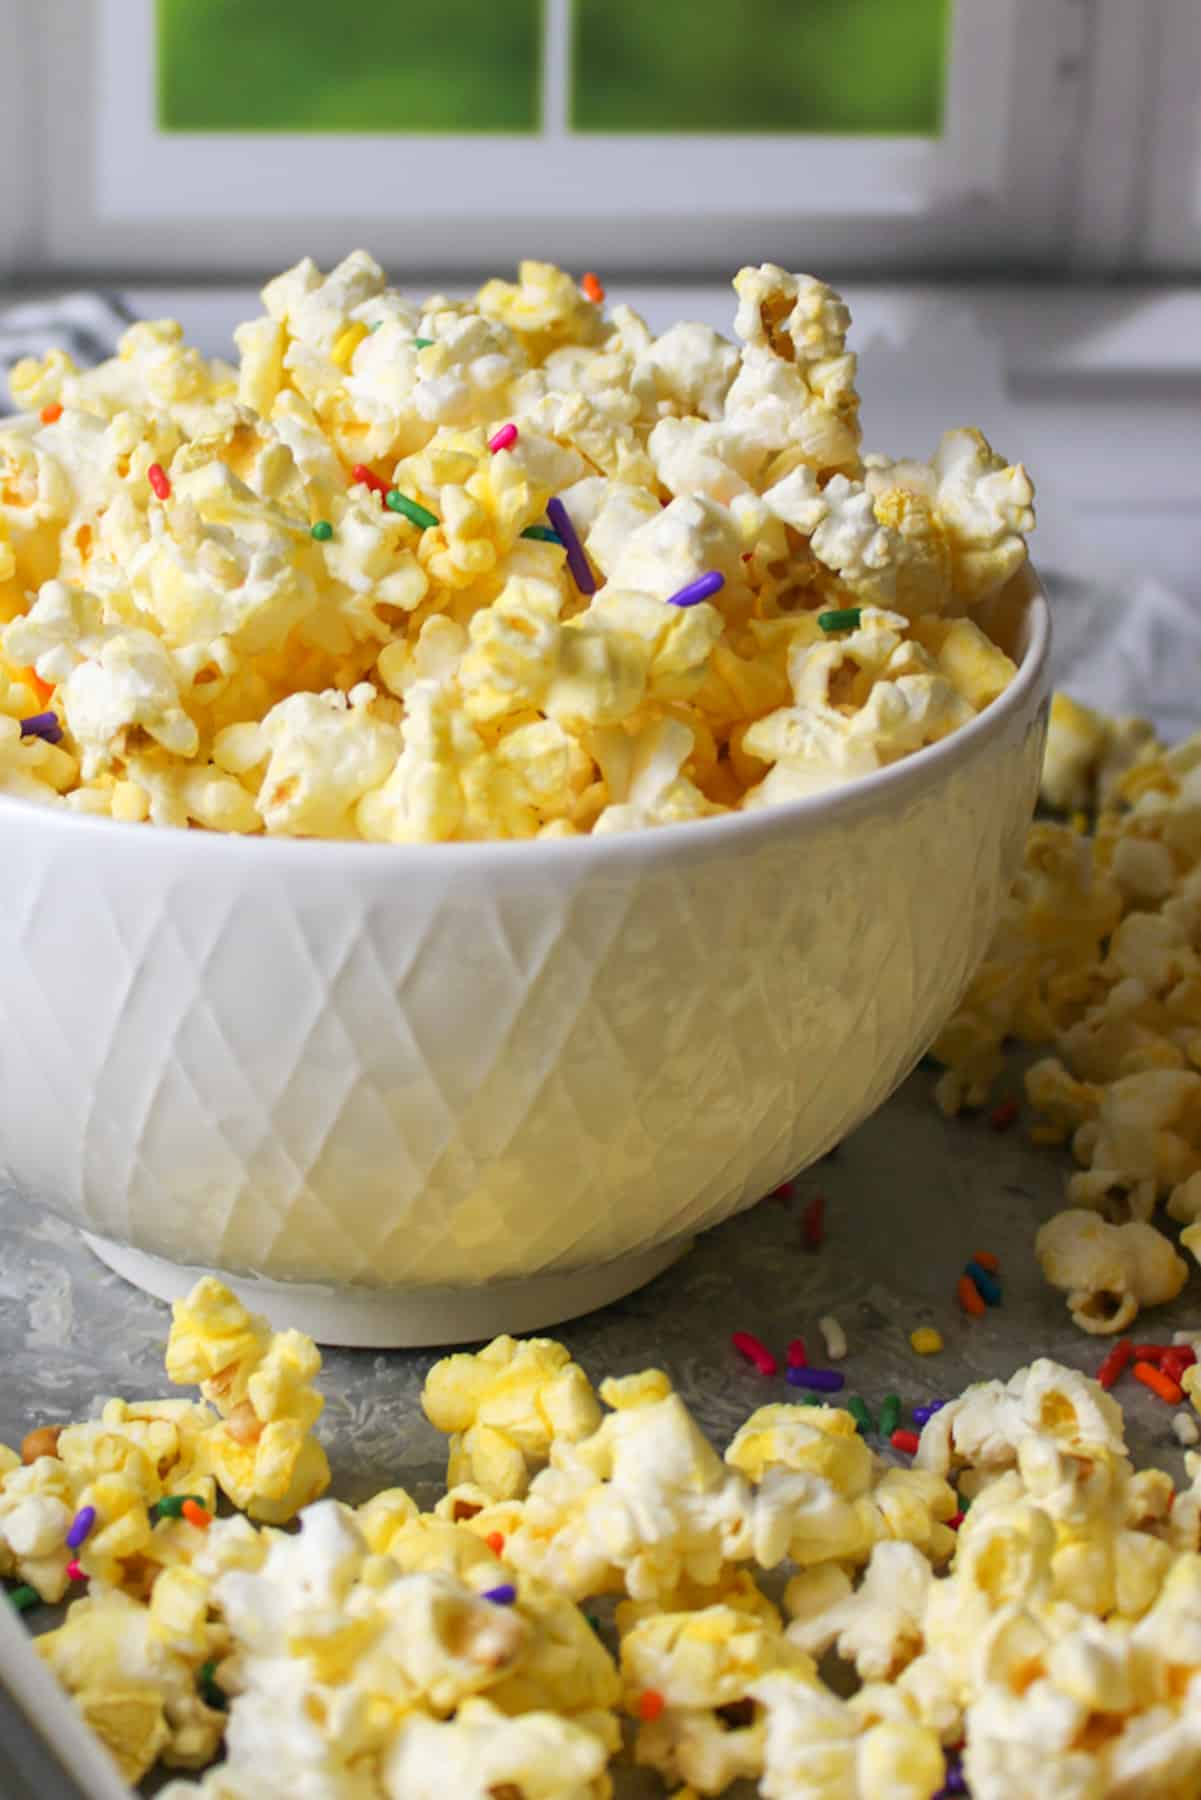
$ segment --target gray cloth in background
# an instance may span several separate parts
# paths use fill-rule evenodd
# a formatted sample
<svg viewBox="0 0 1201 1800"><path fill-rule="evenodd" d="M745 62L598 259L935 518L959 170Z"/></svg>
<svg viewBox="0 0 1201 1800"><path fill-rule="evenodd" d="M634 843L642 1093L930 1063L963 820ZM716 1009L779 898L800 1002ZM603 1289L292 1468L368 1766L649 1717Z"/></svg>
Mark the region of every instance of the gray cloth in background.
<svg viewBox="0 0 1201 1800"><path fill-rule="evenodd" d="M1052 602L1054 623L1053 680L1076 698L1105 710L1149 717L1165 737L1176 739L1201 726L1201 612L1184 597L1153 578L1134 575L1105 585L1045 567L1041 572ZM55 346L69 352L82 367L110 356L132 315L117 295L82 290L46 303L25 303L0 313L0 364L5 370L23 355L42 355ZM986 340L971 338L978 355L987 354ZM5 393L0 394L0 412L8 401Z"/></svg>

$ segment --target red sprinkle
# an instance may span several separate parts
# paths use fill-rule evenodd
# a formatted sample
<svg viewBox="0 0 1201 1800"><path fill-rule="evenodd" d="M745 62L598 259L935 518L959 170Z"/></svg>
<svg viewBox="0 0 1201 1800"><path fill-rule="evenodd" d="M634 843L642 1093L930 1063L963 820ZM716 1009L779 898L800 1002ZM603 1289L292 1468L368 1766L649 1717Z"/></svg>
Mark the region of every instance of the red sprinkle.
<svg viewBox="0 0 1201 1800"><path fill-rule="evenodd" d="M1009 1099L996 1106L989 1116L989 1122L992 1129L998 1132L1008 1131L1017 1122L1019 1115L1019 1107L1016 1100Z"/></svg>
<svg viewBox="0 0 1201 1800"><path fill-rule="evenodd" d="M793 1189L792 1181L786 1181L768 1194L767 1198L780 1203L788 1201L791 1197Z"/></svg>
<svg viewBox="0 0 1201 1800"><path fill-rule="evenodd" d="M147 470L147 479L154 493L161 501L165 501L171 494L171 482L160 464L156 462L150 465Z"/></svg>
<svg viewBox="0 0 1201 1800"><path fill-rule="evenodd" d="M212 1523L213 1515L193 1500L185 1499L180 1509L181 1516L188 1522L198 1529L207 1530Z"/></svg>
<svg viewBox="0 0 1201 1800"><path fill-rule="evenodd" d="M908 1430L899 1428L891 1434L890 1442L894 1448L910 1456L914 1455L918 1451L920 1440L918 1434Z"/></svg>
<svg viewBox="0 0 1201 1800"><path fill-rule="evenodd" d="M1179 1383L1185 1371L1196 1363L1196 1353L1188 1346L1175 1346L1164 1353L1159 1366L1164 1375Z"/></svg>
<svg viewBox="0 0 1201 1800"><path fill-rule="evenodd" d="M583 275L580 284L581 290L589 301L599 304L605 300L605 290L595 272L589 271Z"/></svg>
<svg viewBox="0 0 1201 1800"><path fill-rule="evenodd" d="M488 441L488 450L494 454L510 447L518 438L518 427L512 421L502 426Z"/></svg>
<svg viewBox="0 0 1201 1800"><path fill-rule="evenodd" d="M764 1375L775 1375L778 1371L778 1363L776 1358L758 1338L748 1332L737 1331L732 1334L731 1343L736 1352L750 1362Z"/></svg>
<svg viewBox="0 0 1201 1800"><path fill-rule="evenodd" d="M46 425L50 425L56 422L61 418L64 409L61 403L55 402L48 404L41 409L40 416L41 422Z"/></svg>
<svg viewBox="0 0 1201 1800"><path fill-rule="evenodd" d="M645 1722L653 1722L661 1716L665 1709L666 1703L664 1697L658 1690L648 1689L641 1694L638 1704L638 1715Z"/></svg>
<svg viewBox="0 0 1201 1800"><path fill-rule="evenodd" d="M1154 1363L1158 1365L1166 1355L1170 1353L1172 1347L1168 1345L1147 1343L1133 1345L1133 1355L1136 1360Z"/></svg>
<svg viewBox="0 0 1201 1800"><path fill-rule="evenodd" d="M356 464L351 471L351 484L365 484L372 492L382 496L388 492L388 483L363 464Z"/></svg>
<svg viewBox="0 0 1201 1800"><path fill-rule="evenodd" d="M958 1530L967 1514L962 1511L958 1511L946 1521L949 1528L953 1530Z"/></svg>
<svg viewBox="0 0 1201 1800"><path fill-rule="evenodd" d="M67 1575L69 1580L73 1582L78 1581L86 1581L88 1578L77 1559L72 1559L67 1566Z"/></svg>
<svg viewBox="0 0 1201 1800"><path fill-rule="evenodd" d="M1183 1392L1178 1383L1167 1376L1164 1372L1145 1362L1135 1362L1132 1371L1133 1376L1168 1404L1178 1405L1183 1398Z"/></svg>
<svg viewBox="0 0 1201 1800"><path fill-rule="evenodd" d="M1101 1386L1107 1390L1112 1388L1122 1374L1134 1359L1135 1354L1133 1342L1128 1338L1123 1338L1113 1348L1104 1359L1097 1372L1096 1379Z"/></svg>
<svg viewBox="0 0 1201 1800"><path fill-rule="evenodd" d="M484 1540L496 1555L500 1556L503 1552L505 1541L504 1535L497 1530L487 1534Z"/></svg>
<svg viewBox="0 0 1201 1800"><path fill-rule="evenodd" d="M994 1274L1000 1273L1000 1260L995 1254L989 1251L974 1251L970 1260L974 1261L987 1271Z"/></svg>
<svg viewBox="0 0 1201 1800"><path fill-rule="evenodd" d="M817 1249L823 1244L825 1228L824 1224L825 1196L819 1193L809 1203L804 1210L802 1217L803 1238L807 1249Z"/></svg>
<svg viewBox="0 0 1201 1800"><path fill-rule="evenodd" d="M801 1368L807 1366L807 1356L804 1343L801 1338L794 1338L787 1346L786 1356L787 1366L791 1368Z"/></svg>

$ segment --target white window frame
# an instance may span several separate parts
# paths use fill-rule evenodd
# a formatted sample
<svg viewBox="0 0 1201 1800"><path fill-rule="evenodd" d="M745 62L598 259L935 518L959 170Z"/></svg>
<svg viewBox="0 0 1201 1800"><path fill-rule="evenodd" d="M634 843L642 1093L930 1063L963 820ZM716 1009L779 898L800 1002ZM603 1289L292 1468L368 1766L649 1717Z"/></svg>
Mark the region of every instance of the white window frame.
<svg viewBox="0 0 1201 1800"><path fill-rule="evenodd" d="M159 133L155 124L151 0L0 0L25 14L19 29L36 34L38 138L42 168L30 255L40 271L167 273L214 276L259 273L307 251L327 261L361 240L398 272L467 271L511 263L519 252L618 270L675 275L767 256L822 268L985 267L1020 242L1025 262L1051 261L1061 252L1066 131L1062 40L1080 0L957 0L944 134L941 138L709 137L572 134L565 126L566 0L549 0L544 125L539 135L423 136ZM398 211L398 195L436 194L425 216Z"/></svg>

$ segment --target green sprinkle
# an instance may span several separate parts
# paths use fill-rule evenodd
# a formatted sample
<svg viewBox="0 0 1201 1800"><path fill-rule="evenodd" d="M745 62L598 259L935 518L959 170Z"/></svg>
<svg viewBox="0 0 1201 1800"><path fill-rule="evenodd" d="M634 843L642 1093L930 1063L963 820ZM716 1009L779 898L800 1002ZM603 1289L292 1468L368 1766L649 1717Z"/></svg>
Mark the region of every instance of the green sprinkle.
<svg viewBox="0 0 1201 1800"><path fill-rule="evenodd" d="M8 1598L12 1606L20 1613L27 1611L41 1604L41 1597L32 1586L22 1584L8 1591Z"/></svg>
<svg viewBox="0 0 1201 1800"><path fill-rule="evenodd" d="M333 528L331 522L324 520L318 520L311 528L311 537L320 542L327 542L333 537Z"/></svg>
<svg viewBox="0 0 1201 1800"><path fill-rule="evenodd" d="M522 538L537 541L551 543L563 547L563 540L559 534L549 527L538 525L531 525L523 530L520 534Z"/></svg>
<svg viewBox="0 0 1201 1800"><path fill-rule="evenodd" d="M414 500L402 494L396 489L390 489L385 496L385 505L391 510L406 517L421 530L437 526L439 522L437 516Z"/></svg>
<svg viewBox="0 0 1201 1800"><path fill-rule="evenodd" d="M415 348L422 349L433 346L434 340L422 337L415 337L414 342Z"/></svg>
<svg viewBox="0 0 1201 1800"><path fill-rule="evenodd" d="M820 1406L826 1404L821 1396L815 1393L805 1393L801 1395L796 1403L802 1406Z"/></svg>
<svg viewBox="0 0 1201 1800"><path fill-rule="evenodd" d="M858 629L861 621L861 610L858 608L825 611L818 615L817 622L821 630L828 633Z"/></svg>
<svg viewBox="0 0 1201 1800"><path fill-rule="evenodd" d="M382 320L377 320L369 325L368 330L369 334L375 333L381 326L383 322Z"/></svg>
<svg viewBox="0 0 1201 1800"><path fill-rule="evenodd" d="M901 1401L896 1393L888 1393L881 1404L879 1429L882 1436L889 1438L899 1425L901 1410Z"/></svg>
<svg viewBox="0 0 1201 1800"><path fill-rule="evenodd" d="M191 1501L203 1508L206 1503L199 1495L175 1495L164 1497L154 1504L150 1511L158 1518L182 1518L182 1508L186 1502Z"/></svg>
<svg viewBox="0 0 1201 1800"><path fill-rule="evenodd" d="M214 1710L224 1711L228 1709L228 1699L224 1691L215 1680L216 1661L210 1660L201 1665L197 1673L197 1685L202 1699L207 1706Z"/></svg>
<svg viewBox="0 0 1201 1800"><path fill-rule="evenodd" d="M864 1435L874 1432L876 1428L871 1413L862 1397L857 1395L852 1395L845 1402L845 1407L855 1420L858 1431Z"/></svg>

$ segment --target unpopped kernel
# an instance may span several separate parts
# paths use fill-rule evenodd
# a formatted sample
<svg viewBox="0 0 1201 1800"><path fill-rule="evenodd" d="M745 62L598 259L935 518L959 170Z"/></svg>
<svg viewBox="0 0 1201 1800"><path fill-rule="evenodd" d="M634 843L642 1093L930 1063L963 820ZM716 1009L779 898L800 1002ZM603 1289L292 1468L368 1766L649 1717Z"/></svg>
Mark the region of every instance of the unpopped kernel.
<svg viewBox="0 0 1201 1800"><path fill-rule="evenodd" d="M1201 1781L1201 1456L1187 1455L1189 1486L1130 1464L1119 1405L1094 1381L1043 1358L1006 1381L979 1383L928 1419L913 1468L889 1467L840 1408L768 1402L749 1418L721 1458L658 1369L592 1385L560 1344L501 1339L476 1357L449 1357L432 1369L424 1404L451 1437L451 1487L430 1513L393 1488L355 1509L326 1499L304 1506L296 1535L234 1513L200 1532L156 1503L187 1485L211 1500L207 1443L268 1385L295 1393L289 1417L316 1419L318 1396L275 1376L309 1364L295 1333L273 1334L210 1279L177 1306L168 1365L206 1398L105 1406L101 1420L69 1427L32 1463L0 1450L0 1557L4 1574L62 1593L60 1554L81 1503L97 1513L81 1548L91 1583L38 1648L133 1784L157 1765L208 1773L166 1787L167 1800L263 1800L298 1792L320 1799L611 1800L611 1772L629 1756L696 1798L749 1778L769 1800L819 1794L845 1800L931 1800L960 1769L983 1800L1051 1790L1083 1794L1195 1794ZM465 1436L487 1420L520 1448L525 1491L498 1499L462 1475ZM783 1617L760 1583L765 1570L787 1576ZM614 1636L582 1607L615 1598Z"/></svg>
<svg viewBox="0 0 1201 1800"><path fill-rule="evenodd" d="M825 283L766 263L736 276L735 344L700 324L677 324L656 338L637 315L543 262L522 262L517 282L489 280L471 301L405 299L362 250L325 275L307 258L263 289L264 314L237 329L238 367L204 359L169 321L132 325L112 360L83 372L60 350L12 369L11 394L24 413L0 428L0 794L139 824L397 842L572 836L699 819L819 791L904 757L967 723L1006 688L1015 667L972 618L1022 565L1033 520L1031 482L972 429L948 431L929 464L862 453L848 309ZM20 728L47 713L61 742Z"/></svg>

